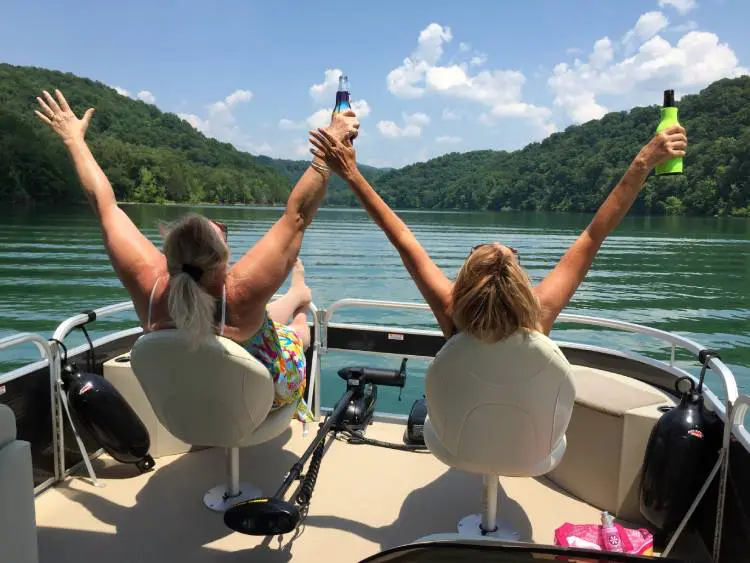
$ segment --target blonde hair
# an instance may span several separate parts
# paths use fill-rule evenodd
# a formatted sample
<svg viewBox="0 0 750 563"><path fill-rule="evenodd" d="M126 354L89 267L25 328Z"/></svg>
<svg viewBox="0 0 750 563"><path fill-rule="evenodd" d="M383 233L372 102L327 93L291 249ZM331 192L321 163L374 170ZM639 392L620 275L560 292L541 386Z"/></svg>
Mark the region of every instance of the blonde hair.
<svg viewBox="0 0 750 563"><path fill-rule="evenodd" d="M541 306L532 289L531 282L515 256L503 251L499 246L487 244L477 248L467 259L459 272L452 291L452 318L458 329L486 342L495 342L503 340L520 329L533 330L540 330Z"/></svg>
<svg viewBox="0 0 750 563"><path fill-rule="evenodd" d="M207 219L199 215L190 214L166 228L163 249L167 262L167 270L171 277L168 300L168 311L177 328L188 333L192 343L196 344L214 331L215 298L205 289L216 284L218 275L224 273L230 250ZM199 279L195 279L185 269L192 271Z"/></svg>

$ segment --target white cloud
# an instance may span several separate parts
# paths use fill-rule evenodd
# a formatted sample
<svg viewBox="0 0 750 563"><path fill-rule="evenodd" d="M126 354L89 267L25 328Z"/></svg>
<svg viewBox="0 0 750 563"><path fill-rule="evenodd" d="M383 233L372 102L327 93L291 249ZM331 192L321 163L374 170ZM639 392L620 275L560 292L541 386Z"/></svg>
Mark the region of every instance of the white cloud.
<svg viewBox="0 0 750 563"><path fill-rule="evenodd" d="M262 142L261 144L255 145L251 145L250 151L255 153L264 155L271 156L273 152L273 148L270 144L266 142Z"/></svg>
<svg viewBox="0 0 750 563"><path fill-rule="evenodd" d="M669 5L675 8L679 13L683 14L688 12L693 9L697 6L696 0L659 0L658 4L661 8Z"/></svg>
<svg viewBox="0 0 750 563"><path fill-rule="evenodd" d="M138 92L136 97L140 100L145 102L149 104L155 104L156 99L154 95L150 91L146 90L142 90Z"/></svg>
<svg viewBox="0 0 750 563"><path fill-rule="evenodd" d="M670 31L681 32L685 32L694 30L698 28L698 23L692 20L685 21L685 23L670 27Z"/></svg>
<svg viewBox="0 0 750 563"><path fill-rule="evenodd" d="M460 42L459 45L459 52L466 52L470 51L471 48L469 44L464 42Z"/></svg>
<svg viewBox="0 0 750 563"><path fill-rule="evenodd" d="M356 100L351 103L352 109L357 116L358 119L362 119L367 117L371 113L371 108L366 100Z"/></svg>
<svg viewBox="0 0 750 563"><path fill-rule="evenodd" d="M382 121L378 122L377 127L383 136L392 138L399 137L419 137L422 132L422 128L430 123L430 117L423 113L419 112L409 115L404 113L402 116L404 122L404 126L399 126L393 121Z"/></svg>
<svg viewBox="0 0 750 563"><path fill-rule="evenodd" d="M306 120L308 127L313 129L325 127L330 124L332 111L331 109L323 108L310 115Z"/></svg>
<svg viewBox="0 0 750 563"><path fill-rule="evenodd" d="M607 36L595 42L593 50L589 57L589 61L592 67L597 68L601 68L607 65L613 58L614 54L611 41Z"/></svg>
<svg viewBox="0 0 750 563"><path fill-rule="evenodd" d="M257 143L241 130L238 126L233 112L239 104L248 102L253 98L253 94L248 90L238 89L221 100L212 103L206 106L208 115L204 118L194 114L181 113L177 115L205 135L232 144L239 149L257 153L269 154L272 150L271 146L264 142Z"/></svg>
<svg viewBox="0 0 750 563"><path fill-rule="evenodd" d="M442 115L442 119L447 120L456 120L460 119L460 114L457 112L447 108L443 110Z"/></svg>
<svg viewBox="0 0 750 563"><path fill-rule="evenodd" d="M522 101L522 88L526 77L518 70L483 70L474 75L469 72L470 67L485 63L486 57L479 53L468 63L456 64L442 66L438 64L443 54L443 45L453 40L451 29L432 22L420 33L415 51L403 60L402 64L387 75L387 84L389 91L397 97L406 98L417 98L429 93L477 102L490 108L490 113L496 117L521 117L529 120L541 131L547 132L555 127L548 121L551 114L549 108L539 107ZM388 125L385 130L395 131ZM467 47L461 50L466 51L470 49Z"/></svg>
<svg viewBox="0 0 750 563"><path fill-rule="evenodd" d="M209 114L213 116L217 116L218 119L224 119L228 116L230 116L232 111L237 104L250 101L254 94L248 90L242 90L238 89L222 100L213 103L208 106Z"/></svg>
<svg viewBox="0 0 750 563"><path fill-rule="evenodd" d="M111 86L117 93L123 96L128 97L132 99L137 99L145 102L151 104L155 104L156 99L153 93L147 90L140 90L136 95L132 95L130 91L117 85Z"/></svg>
<svg viewBox="0 0 750 563"><path fill-rule="evenodd" d="M571 55L576 55L584 53L583 49L576 47L571 47L567 49L566 50L566 54Z"/></svg>
<svg viewBox="0 0 750 563"><path fill-rule="evenodd" d="M234 92L225 98L226 104L231 107L240 102L244 102L249 101L253 98L253 93L248 90L241 90L239 89Z"/></svg>
<svg viewBox="0 0 750 563"><path fill-rule="evenodd" d="M486 63L488 59L486 54L477 54L471 58L470 63L471 66L480 66Z"/></svg>
<svg viewBox="0 0 750 563"><path fill-rule="evenodd" d="M435 142L439 144L456 144L462 142L462 137L447 135L443 135L436 137Z"/></svg>
<svg viewBox="0 0 750 563"><path fill-rule="evenodd" d="M305 129L305 122L296 122L289 119L283 118L278 122L279 129L284 130L292 130Z"/></svg>
<svg viewBox="0 0 750 563"><path fill-rule="evenodd" d="M311 145L300 140L294 140L294 147L293 151L295 156L307 156L311 154L310 151Z"/></svg>
<svg viewBox="0 0 750 563"><path fill-rule="evenodd" d="M615 61L606 45L609 41L606 37L596 42L588 62L583 62L577 59L571 64L563 62L556 65L547 82L555 94L554 105L563 109L573 121L579 123L602 117L609 110L597 100L599 96L614 96L630 105L648 100L658 100L665 85L674 88L681 95L696 91L714 81L726 77L733 77L748 73L747 69L740 66L737 57L728 44L720 42L718 36L713 33L701 31L691 31L685 34L673 45L658 35L650 36L654 29L663 29L664 20L653 17L650 25L636 25L632 37L634 53Z"/></svg>
<svg viewBox="0 0 750 563"><path fill-rule="evenodd" d="M654 36L667 27L669 22L665 15L659 11L652 11L642 14L639 18L634 28L628 31L623 38L623 44L631 44L636 39L640 39L642 42Z"/></svg>
<svg viewBox="0 0 750 563"><path fill-rule="evenodd" d="M187 122L197 130L204 133L209 129L208 121L202 119L198 116L194 114L178 113L177 115L182 119Z"/></svg>
<svg viewBox="0 0 750 563"><path fill-rule="evenodd" d="M324 73L324 80L322 83L312 85L309 89L310 96L317 101L329 101L333 99L338 87L338 83L339 77L344 73L339 69L327 69Z"/></svg>
<svg viewBox="0 0 750 563"><path fill-rule="evenodd" d="M320 128L328 126L331 122L332 108L322 108L306 118L305 122L309 128ZM360 120L365 118L371 113L371 108L366 100L356 100L351 103L352 109ZM287 119L283 119L285 127L280 123L280 128L292 129L291 125L296 123Z"/></svg>

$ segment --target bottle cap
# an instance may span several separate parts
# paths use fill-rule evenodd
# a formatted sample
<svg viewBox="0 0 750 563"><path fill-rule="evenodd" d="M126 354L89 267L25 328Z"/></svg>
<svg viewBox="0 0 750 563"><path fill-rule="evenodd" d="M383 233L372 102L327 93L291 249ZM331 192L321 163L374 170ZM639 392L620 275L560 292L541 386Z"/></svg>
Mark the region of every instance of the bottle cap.
<svg viewBox="0 0 750 563"><path fill-rule="evenodd" d="M674 94L674 89L664 90L664 96L663 107L674 107L675 105Z"/></svg>

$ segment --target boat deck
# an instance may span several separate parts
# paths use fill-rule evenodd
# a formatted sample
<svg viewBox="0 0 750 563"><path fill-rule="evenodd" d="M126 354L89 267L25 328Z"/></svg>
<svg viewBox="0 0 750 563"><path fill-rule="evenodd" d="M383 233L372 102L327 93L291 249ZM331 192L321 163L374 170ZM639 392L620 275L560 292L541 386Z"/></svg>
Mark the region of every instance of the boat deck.
<svg viewBox="0 0 750 563"><path fill-rule="evenodd" d="M354 562L385 549L410 542L433 533L455 532L459 518L481 510L482 477L451 469L428 453L401 451L368 445L354 445L337 439L324 457L308 516L296 539L285 535L279 548L279 538L263 538L234 533L223 525L222 515L203 506L203 493L224 480L225 456L221 449L205 449L187 454L158 458L155 470L140 476L134 466L117 463L106 455L94 460L95 470L106 486L98 489L82 478L73 478L41 494L36 501L40 559L44 563L78 563L103 560L109 563L275 561L306 561ZM543 478L501 478L498 517L511 521L523 540L551 544L555 528L565 522L598 523L600 511L570 495ZM240 451L240 479L258 485L266 495L273 495L287 471L309 444L315 433L303 437L301 424L293 422L289 430L273 441ZM404 425L377 422L368 428L367 437L402 444Z"/></svg>

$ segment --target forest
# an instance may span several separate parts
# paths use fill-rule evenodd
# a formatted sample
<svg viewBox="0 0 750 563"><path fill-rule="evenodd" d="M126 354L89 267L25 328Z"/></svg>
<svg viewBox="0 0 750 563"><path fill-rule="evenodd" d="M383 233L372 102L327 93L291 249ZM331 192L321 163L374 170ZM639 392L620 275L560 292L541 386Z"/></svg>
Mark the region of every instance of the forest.
<svg viewBox="0 0 750 563"><path fill-rule="evenodd" d="M102 83L51 70L0 64L0 198L3 202L48 204L82 200L83 196L62 143L49 129L39 122L33 112L36 107L35 97L44 89L60 88L73 108L97 107L86 136L92 151L112 184L118 200L142 202L210 202L252 204L270 204L284 202L289 192L289 181L273 169L259 163L254 156L237 150L230 144L207 138L175 114L162 112L153 105L125 97Z"/></svg>
<svg viewBox="0 0 750 563"><path fill-rule="evenodd" d="M121 201L247 204L281 204L309 162L255 156L203 135L176 115L121 95L103 83L56 71L0 64L0 198L11 205L56 204L81 201L82 195L62 143L34 117L35 97L42 89L60 88L74 108L97 107L86 138ZM659 105L606 114L602 119L571 127L514 152L488 150L449 154L393 171L362 166L362 172L391 206L401 209L593 211L599 206L642 146L652 137L659 118ZM690 144L682 176L650 177L633 207L634 213L750 216L750 76L716 81L699 93L679 99L680 121L687 130ZM357 201L341 179L334 176L324 205L355 206Z"/></svg>
<svg viewBox="0 0 750 563"><path fill-rule="evenodd" d="M387 173L379 178L377 188L382 197L394 208L486 210L539 210L569 212L595 211L616 184L642 146L651 139L659 120L660 107L655 105L606 114L602 119L571 127L516 151L475 151L461 154L453 153ZM684 174L677 176L650 176L631 212L645 214L750 216L750 75L734 79L723 79L712 84L698 94L685 96L678 102L680 122L688 132L689 146L684 162Z"/></svg>

